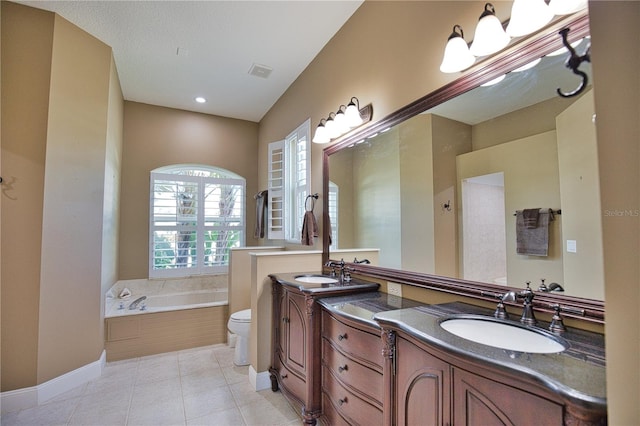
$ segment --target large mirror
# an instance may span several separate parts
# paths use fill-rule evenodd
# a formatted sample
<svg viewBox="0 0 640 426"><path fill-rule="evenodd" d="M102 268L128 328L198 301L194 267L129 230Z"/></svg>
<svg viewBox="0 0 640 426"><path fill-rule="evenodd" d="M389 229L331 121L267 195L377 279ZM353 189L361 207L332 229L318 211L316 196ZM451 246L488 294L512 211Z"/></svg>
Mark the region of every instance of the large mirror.
<svg viewBox="0 0 640 426"><path fill-rule="evenodd" d="M516 43L506 52L478 66L467 76L423 98L361 132L325 149L325 229L331 231L330 245L325 243L325 257L335 259L331 251L352 248L370 248L380 250L376 266L363 268L370 273L376 269L449 278L451 284L487 283L489 289L496 286L523 287L528 280L536 291L544 278L546 283L560 283L566 296L603 301L604 296L601 219L592 85L588 86L579 96L566 98L558 96L556 88L571 92L582 80L563 65L569 53L554 55L562 46L558 28L571 27L570 39L578 52L584 52L588 43L588 16L584 13L557 21L539 35ZM535 59L541 59L535 67L524 69ZM478 85L492 82L497 76L504 79L496 84ZM589 63L580 67L590 75Z"/></svg>

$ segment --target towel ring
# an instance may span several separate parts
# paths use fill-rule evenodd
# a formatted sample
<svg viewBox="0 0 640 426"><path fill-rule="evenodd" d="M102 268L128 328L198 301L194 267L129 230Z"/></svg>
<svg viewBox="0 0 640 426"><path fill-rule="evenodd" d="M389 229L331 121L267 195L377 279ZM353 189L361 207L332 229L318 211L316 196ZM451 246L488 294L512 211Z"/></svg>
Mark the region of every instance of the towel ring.
<svg viewBox="0 0 640 426"><path fill-rule="evenodd" d="M315 207L315 199L316 201L319 197L319 196L316 192L315 194L309 195L306 197L305 202L305 210L308 211L313 211ZM312 200L311 209L308 208L308 200L310 199Z"/></svg>

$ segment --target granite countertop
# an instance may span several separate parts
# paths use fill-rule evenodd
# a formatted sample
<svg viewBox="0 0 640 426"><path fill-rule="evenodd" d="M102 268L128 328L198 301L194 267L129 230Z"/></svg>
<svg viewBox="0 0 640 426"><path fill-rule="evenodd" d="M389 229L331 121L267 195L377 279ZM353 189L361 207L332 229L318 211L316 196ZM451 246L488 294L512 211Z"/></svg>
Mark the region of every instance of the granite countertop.
<svg viewBox="0 0 640 426"><path fill-rule="evenodd" d="M467 314L480 315L492 317L494 311L459 302L436 305L428 305L386 294L375 292L369 293L319 299L320 304L335 314L342 315L376 326L392 325L409 334L435 347L478 362L514 371L521 375L526 375L565 398L578 404L606 411L606 393L604 343L604 335L575 329L570 329L562 334L562 338L569 344L569 348L561 353L545 354L526 353L496 348L464 339L448 332L439 325L441 318L451 315ZM540 322L538 328L545 328L549 323Z"/></svg>
<svg viewBox="0 0 640 426"><path fill-rule="evenodd" d="M422 303L401 297L380 292L370 292L343 296L329 297L319 299L318 303L331 312L374 327L380 329L379 323L374 320L374 315L379 313L414 307L422 306Z"/></svg>
<svg viewBox="0 0 640 426"><path fill-rule="evenodd" d="M314 295L318 295L324 293L333 293L342 291L347 292L356 290L367 291L376 291L379 287L378 283L362 280L354 278L350 281L346 282L341 281L339 277L331 277L321 272L300 272L298 273L288 273L270 274L269 276L274 279L282 285L294 288L300 292ZM333 279L336 281L323 283L315 282L305 282L298 280L305 277L315 277L322 278Z"/></svg>
<svg viewBox="0 0 640 426"><path fill-rule="evenodd" d="M605 409L606 405L606 375L604 361L604 340L602 335L576 330L563 333L562 338L569 343L569 348L563 352L547 354L526 353L502 349L478 343L454 335L441 328L439 319L448 315L465 313L492 316L492 311L457 302L443 305L433 305L383 312L375 315L374 319L382 324L391 324L413 336L441 349L488 364L514 371L521 375L526 375L562 396L579 404ZM541 323L542 328L547 324Z"/></svg>

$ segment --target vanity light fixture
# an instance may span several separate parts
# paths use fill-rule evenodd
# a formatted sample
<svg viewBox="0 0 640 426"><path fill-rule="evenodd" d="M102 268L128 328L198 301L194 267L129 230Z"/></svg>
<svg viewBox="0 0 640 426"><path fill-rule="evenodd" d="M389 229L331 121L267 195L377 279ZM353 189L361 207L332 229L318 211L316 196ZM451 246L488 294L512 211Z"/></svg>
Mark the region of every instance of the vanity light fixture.
<svg viewBox="0 0 640 426"><path fill-rule="evenodd" d="M552 11L556 15L564 15L574 13L588 7L588 0L550 0L549 5Z"/></svg>
<svg viewBox="0 0 640 426"><path fill-rule="evenodd" d="M194 100L198 103L206 103L206 99L204 97L198 96L199 97L195 97Z"/></svg>
<svg viewBox="0 0 640 426"><path fill-rule="evenodd" d="M541 62L541 58L538 58L520 67L513 70L512 72L521 72L532 68L539 64Z"/></svg>
<svg viewBox="0 0 640 426"><path fill-rule="evenodd" d="M501 50L506 47L510 40L509 36L505 31L500 21L495 14L494 6L490 3L486 3L485 8L479 19L475 32L474 39L471 45L470 50L473 55L478 57L492 54Z"/></svg>
<svg viewBox="0 0 640 426"><path fill-rule="evenodd" d="M356 97L352 97L346 108L345 115L347 126L352 129L359 126L364 123L364 120L359 107L359 101Z"/></svg>
<svg viewBox="0 0 640 426"><path fill-rule="evenodd" d="M370 104L362 108L359 107L359 102L356 97L352 97L347 106L341 105L336 113L331 112L326 119L321 119L311 142L318 143L327 143L334 139L339 137L361 125L366 122L370 121L372 117L372 105Z"/></svg>
<svg viewBox="0 0 640 426"><path fill-rule="evenodd" d="M483 87L487 87L492 86L504 80L506 76L506 74L502 74L502 75L487 82L483 84L480 85Z"/></svg>
<svg viewBox="0 0 640 426"><path fill-rule="evenodd" d="M444 73L451 73L461 71L471 66L475 61L475 56L472 55L466 42L464 39L464 34L461 25L454 25L453 30L448 39L445 49L443 60L440 66L440 71Z"/></svg>
<svg viewBox="0 0 640 426"><path fill-rule="evenodd" d="M515 0L513 4L510 19L505 32L511 37L518 37L530 34L540 29L552 20L554 13L547 3L543 0Z"/></svg>

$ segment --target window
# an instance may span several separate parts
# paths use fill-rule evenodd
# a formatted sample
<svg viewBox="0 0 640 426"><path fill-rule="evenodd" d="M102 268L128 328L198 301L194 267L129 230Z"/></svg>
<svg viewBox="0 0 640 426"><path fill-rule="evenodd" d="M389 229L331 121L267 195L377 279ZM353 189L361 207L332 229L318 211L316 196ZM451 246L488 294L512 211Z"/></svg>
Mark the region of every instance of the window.
<svg viewBox="0 0 640 426"><path fill-rule="evenodd" d="M339 198L339 188L333 181L329 181L328 213L329 214L331 239L330 248L334 250L339 248L338 242L339 228L338 212L339 210L338 202Z"/></svg>
<svg viewBox="0 0 640 426"><path fill-rule="evenodd" d="M160 168L151 172L150 187L150 260L149 274L150 278L175 277L205 274L225 273L228 269L229 252L232 247L245 246L245 179L223 169L199 165L179 165Z"/></svg>
<svg viewBox="0 0 640 426"><path fill-rule="evenodd" d="M300 243L302 222L305 211L306 196L310 194L310 120L307 120L283 140L269 144L269 168L268 173L269 189L269 202L268 239L284 239L290 242Z"/></svg>

